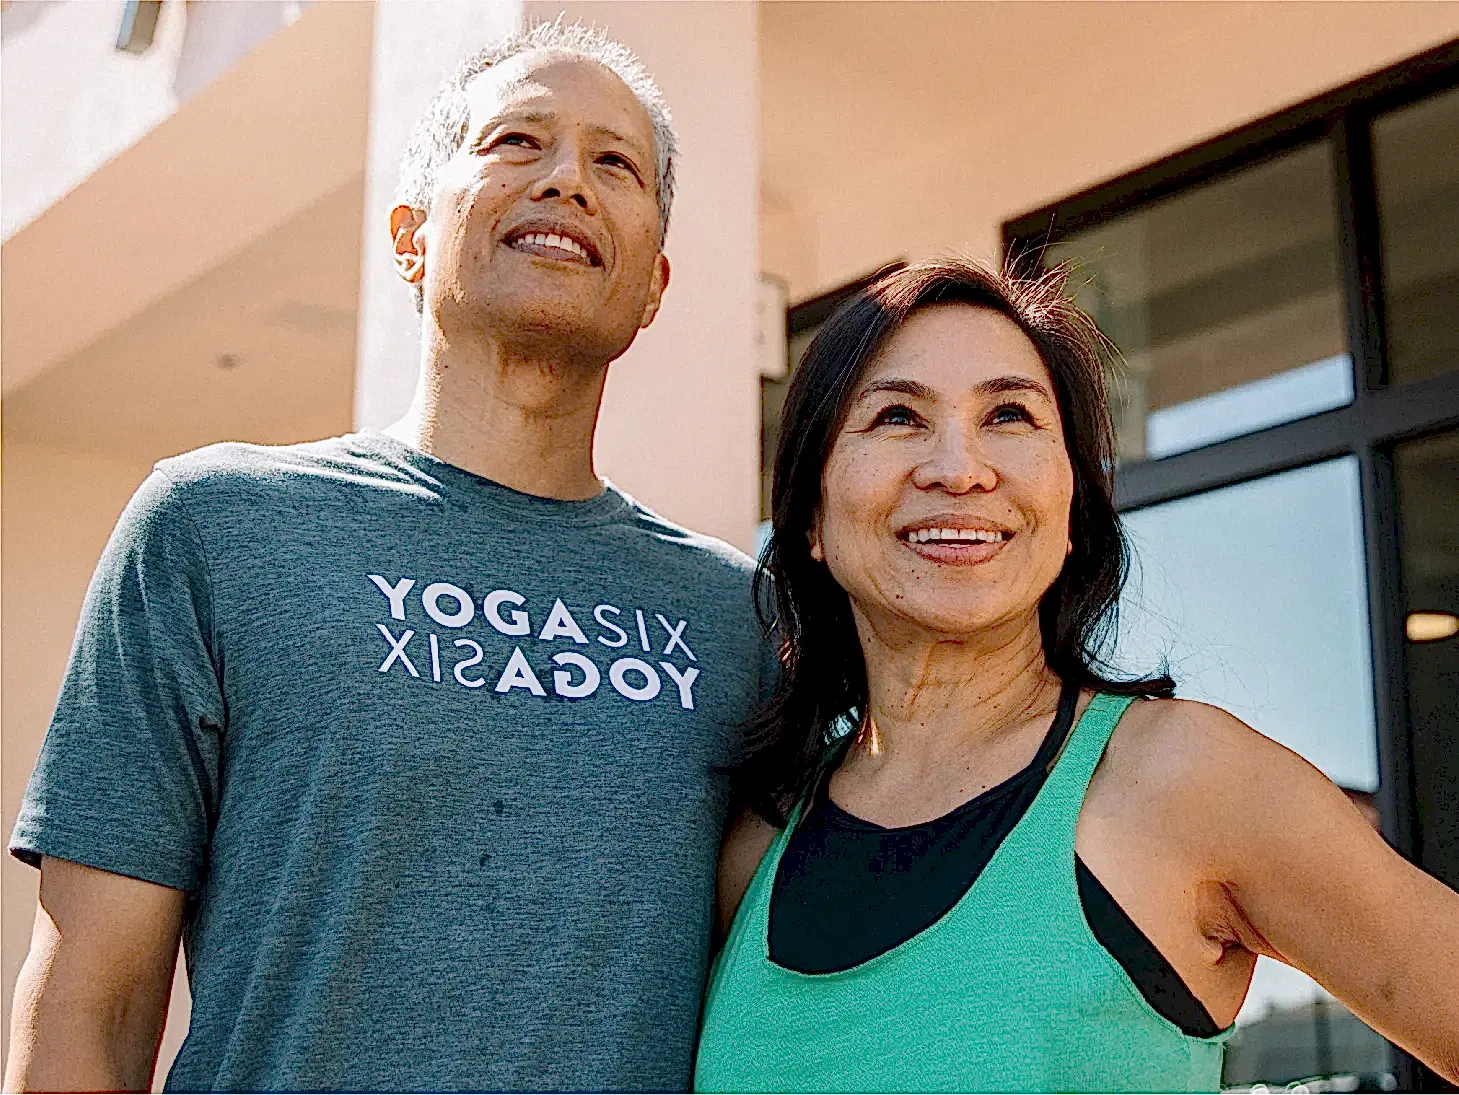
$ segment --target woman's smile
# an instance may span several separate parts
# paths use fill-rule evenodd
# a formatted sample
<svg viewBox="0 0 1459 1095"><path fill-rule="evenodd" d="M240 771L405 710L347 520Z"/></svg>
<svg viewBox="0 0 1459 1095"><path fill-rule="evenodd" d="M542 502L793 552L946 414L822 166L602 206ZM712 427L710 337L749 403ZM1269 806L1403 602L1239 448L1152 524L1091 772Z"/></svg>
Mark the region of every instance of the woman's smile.
<svg viewBox="0 0 1459 1095"><path fill-rule="evenodd" d="M897 532L898 540L919 557L943 565L966 566L978 565L994 558L1007 546L1014 536L1012 531L987 521L941 514L906 526Z"/></svg>

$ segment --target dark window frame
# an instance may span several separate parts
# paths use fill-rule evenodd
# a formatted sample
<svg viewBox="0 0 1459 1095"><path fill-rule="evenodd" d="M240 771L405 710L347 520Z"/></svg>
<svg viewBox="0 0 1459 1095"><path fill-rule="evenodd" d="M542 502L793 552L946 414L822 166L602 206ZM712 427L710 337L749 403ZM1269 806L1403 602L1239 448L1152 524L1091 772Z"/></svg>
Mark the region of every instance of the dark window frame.
<svg viewBox="0 0 1459 1095"><path fill-rule="evenodd" d="M1334 162L1334 187L1348 338L1354 366L1354 402L1348 406L1161 459L1121 466L1116 474L1116 501L1122 512L1177 499L1349 454L1359 459L1380 772L1379 808L1384 836L1411 861L1422 859L1407 695L1406 646L1394 449L1402 441L1459 428L1459 361L1454 372L1420 382L1390 386L1384 323L1383 281L1371 125L1380 116L1459 86L1459 40L1455 40L1170 156L1014 218L1002 225L1007 260L1028 271L1039 267L1048 245L1193 187L1235 173L1317 141L1330 140ZM1395 1064L1400 1090L1435 1090L1441 1079L1395 1046Z"/></svg>

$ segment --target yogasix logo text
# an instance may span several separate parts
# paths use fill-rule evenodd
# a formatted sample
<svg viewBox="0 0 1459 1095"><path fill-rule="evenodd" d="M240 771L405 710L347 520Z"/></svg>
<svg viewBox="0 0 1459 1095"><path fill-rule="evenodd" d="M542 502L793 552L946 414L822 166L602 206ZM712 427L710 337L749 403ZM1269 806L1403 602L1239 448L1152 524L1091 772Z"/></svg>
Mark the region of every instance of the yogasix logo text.
<svg viewBox="0 0 1459 1095"><path fill-rule="evenodd" d="M588 699L606 685L628 701L643 702L673 698L684 710L694 710L694 685L700 673L697 657L685 639L688 621L641 608L599 603L590 610L592 637L560 597L554 599L538 626L533 617L542 610L511 589L495 589L478 599L457 584L439 580L420 586L415 578L368 574L367 578L384 598L391 622L374 625L386 645L377 673L399 673L423 682L451 683L470 690L487 689L502 696L519 690L544 699L551 693L568 700ZM493 666L486 649L470 633L479 629L528 642L514 645L503 665ZM558 648L534 666L522 649L548 643ZM623 650L605 669L578 646L601 654Z"/></svg>

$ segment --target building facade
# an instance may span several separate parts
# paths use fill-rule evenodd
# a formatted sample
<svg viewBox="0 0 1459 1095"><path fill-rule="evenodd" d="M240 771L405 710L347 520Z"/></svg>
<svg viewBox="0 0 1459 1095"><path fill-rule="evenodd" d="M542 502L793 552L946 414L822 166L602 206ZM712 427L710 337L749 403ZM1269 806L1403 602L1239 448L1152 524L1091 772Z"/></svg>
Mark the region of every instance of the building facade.
<svg viewBox="0 0 1459 1095"><path fill-rule="evenodd" d="M1124 350L1120 489L1142 564L1129 610L1148 614L1118 655L1137 669L1164 654L1187 692L1220 702L1308 757L1372 809L1391 841L1455 884L1459 806L1447 790L1459 769L1455 644L1435 637L1459 608L1459 486L1453 439L1459 315L1453 285L1459 153L1454 92L1459 3L805 3L494 0L391 3L30 1L3 5L3 556L3 792L7 832L53 705L87 579L114 520L155 459L220 439L291 442L389 422L407 403L415 372L414 307L390 271L386 220L407 129L459 57L525 21L564 15L600 24L639 52L673 104L685 154L668 249L675 274L660 317L611 373L598 448L599 470L666 515L752 550L762 510L762 452L783 380L761 378L766 288L789 301L789 362L842 288L884 264L958 250L995 261L1005 252L1081 262L1087 301ZM1264 967L1227 1070L1233 1085L1341 1073L1341 1084L1415 1086L1420 1075L1300 975ZM34 872L12 861L3 866L4 1027L36 897ZM179 982L163 1056L186 1030L186 988Z"/></svg>

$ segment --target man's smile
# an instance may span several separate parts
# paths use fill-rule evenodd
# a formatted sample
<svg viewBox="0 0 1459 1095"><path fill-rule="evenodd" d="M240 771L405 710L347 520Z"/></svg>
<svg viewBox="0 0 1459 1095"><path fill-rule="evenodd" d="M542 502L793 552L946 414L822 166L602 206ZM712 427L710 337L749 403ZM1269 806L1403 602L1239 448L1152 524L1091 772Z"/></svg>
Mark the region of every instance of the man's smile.
<svg viewBox="0 0 1459 1095"><path fill-rule="evenodd" d="M512 229L503 239L504 245L512 249L538 257L592 267L602 266L602 260L597 246L587 234L561 225L528 223Z"/></svg>

